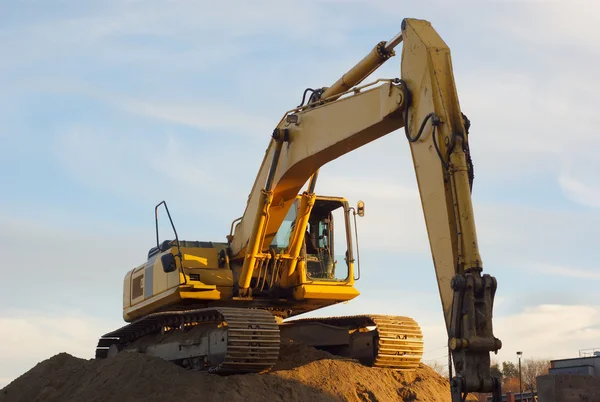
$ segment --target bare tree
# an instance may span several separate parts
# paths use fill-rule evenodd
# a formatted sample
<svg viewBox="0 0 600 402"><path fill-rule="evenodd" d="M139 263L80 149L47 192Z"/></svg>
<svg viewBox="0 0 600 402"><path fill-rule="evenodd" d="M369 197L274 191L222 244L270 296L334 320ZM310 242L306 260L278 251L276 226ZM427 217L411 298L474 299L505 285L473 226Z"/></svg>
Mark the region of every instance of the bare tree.
<svg viewBox="0 0 600 402"><path fill-rule="evenodd" d="M536 389L536 377L543 375L548 374L550 366L550 361L543 359L535 359L532 358L524 360L522 367L522 380L524 389L528 389L532 386Z"/></svg>
<svg viewBox="0 0 600 402"><path fill-rule="evenodd" d="M523 390L528 390L532 387L537 388L536 380L537 376L547 374L550 367L550 360L529 358L522 361L521 368L521 379ZM504 361L502 365L502 369L501 371L503 383L503 390L514 392L519 392L520 388L519 379L519 365L509 361ZM498 365L492 365L492 370L496 370Z"/></svg>
<svg viewBox="0 0 600 402"><path fill-rule="evenodd" d="M447 365L444 364L439 361L433 361L427 365L440 375L447 378L449 374Z"/></svg>

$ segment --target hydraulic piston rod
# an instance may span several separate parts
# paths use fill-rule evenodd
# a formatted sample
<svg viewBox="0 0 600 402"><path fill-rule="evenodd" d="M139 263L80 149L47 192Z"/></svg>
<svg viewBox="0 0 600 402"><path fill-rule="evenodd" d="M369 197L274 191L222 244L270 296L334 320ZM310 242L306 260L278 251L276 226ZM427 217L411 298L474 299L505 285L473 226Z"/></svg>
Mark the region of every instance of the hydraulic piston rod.
<svg viewBox="0 0 600 402"><path fill-rule="evenodd" d="M340 94L350 89L361 82L371 74L391 57L395 55L394 48L402 42L402 33L399 33L390 40L386 42L384 41L380 42L360 61L347 72L330 87L323 92L321 98L326 98Z"/></svg>

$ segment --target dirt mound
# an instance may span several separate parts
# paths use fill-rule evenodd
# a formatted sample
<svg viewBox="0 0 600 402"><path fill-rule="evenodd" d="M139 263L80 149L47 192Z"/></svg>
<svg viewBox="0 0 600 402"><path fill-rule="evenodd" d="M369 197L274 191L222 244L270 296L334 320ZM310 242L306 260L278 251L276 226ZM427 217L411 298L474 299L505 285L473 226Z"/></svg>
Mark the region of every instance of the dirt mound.
<svg viewBox="0 0 600 402"><path fill-rule="evenodd" d="M40 363L0 391L0 402L107 401L176 401L183 402L200 400L242 402L262 401L380 401L450 401L448 380L440 376L427 366L421 365L415 372L403 373L390 370L365 367L354 361L349 361L309 347L300 345L282 346L279 361L271 372L264 374L236 375L227 377L186 370L165 361L135 353L123 353L107 360L84 360L62 353Z"/></svg>

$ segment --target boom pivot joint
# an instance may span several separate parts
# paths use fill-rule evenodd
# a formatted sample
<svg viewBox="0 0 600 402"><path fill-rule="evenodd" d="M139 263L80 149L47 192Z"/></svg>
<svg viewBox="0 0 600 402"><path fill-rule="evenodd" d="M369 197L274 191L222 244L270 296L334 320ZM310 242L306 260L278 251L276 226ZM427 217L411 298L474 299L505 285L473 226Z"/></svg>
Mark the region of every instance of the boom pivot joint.
<svg viewBox="0 0 600 402"><path fill-rule="evenodd" d="M285 142L289 142L290 139L289 134L289 129L284 129L276 128L273 130L272 137L273 139L278 142L282 141Z"/></svg>

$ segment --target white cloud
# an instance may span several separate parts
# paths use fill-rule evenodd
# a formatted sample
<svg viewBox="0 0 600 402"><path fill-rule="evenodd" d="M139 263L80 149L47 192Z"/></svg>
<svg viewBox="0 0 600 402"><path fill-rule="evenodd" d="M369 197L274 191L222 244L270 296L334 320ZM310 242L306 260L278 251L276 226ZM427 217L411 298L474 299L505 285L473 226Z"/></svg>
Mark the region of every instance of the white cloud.
<svg viewBox="0 0 600 402"><path fill-rule="evenodd" d="M12 35L0 39L14 57L10 58L10 66L51 58L65 50L78 50L94 60L116 65L142 60L163 64L169 60L152 54L154 48L164 52L181 55L200 67L206 63L207 56L211 59L229 59L245 52L244 45L258 36L268 33L297 40L305 39L322 48L336 44L347 30L352 26L351 22L341 18L332 19L322 13L317 5L309 3L295 4L268 0L259 5L242 1L223 3L188 1L174 3L150 2L142 6L133 2L115 1L101 9L88 5L88 10L70 6L71 10L65 10L61 18L36 19L33 23L25 22L11 28ZM160 39L174 39L186 44L182 47L175 47L177 51L161 46ZM135 39L150 37L157 42L140 42L131 47L126 42L118 42L116 38ZM293 14L295 20L303 23L291 24L281 15ZM328 30L328 35L322 35L324 25ZM101 48L113 52L97 51Z"/></svg>
<svg viewBox="0 0 600 402"><path fill-rule="evenodd" d="M506 69L480 69L475 72L457 71L458 90L462 110L472 121L470 133L471 150L477 176L489 181L494 180L513 181L541 174L558 175L561 167L567 160L579 161L572 166L576 173L592 170L598 174L598 166L578 162L582 160L589 161L595 158L594 151L599 139L590 137L596 124L591 117L598 106L598 100L582 101L580 92L573 90L574 82L578 82L578 77L568 82L559 82L549 88L545 81L551 81L555 71L541 72L537 78L532 77L529 67L521 66L518 70ZM587 144L581 147L572 144ZM580 78L588 81L589 76Z"/></svg>
<svg viewBox="0 0 600 402"><path fill-rule="evenodd" d="M115 102L127 111L144 116L201 129L221 133L222 139L226 136L232 137L249 135L267 138L267 134L271 132L276 123L261 116L237 110L231 106L218 105L213 102L191 102L183 103L163 101L159 102L131 99L122 99Z"/></svg>
<svg viewBox="0 0 600 402"><path fill-rule="evenodd" d="M499 317L495 326L496 336L503 340L503 353L498 358L513 359L517 350L523 350L524 354L530 357L549 358L559 358L576 357L580 349L595 347L600 334L600 307L593 305L556 305L543 305L526 308L521 313L505 317Z"/></svg>
<svg viewBox="0 0 600 402"><path fill-rule="evenodd" d="M577 278L586 279L600 279L600 272L591 271L575 267L564 266L545 264L540 264L536 265L533 265L533 269L539 272L546 274L560 276Z"/></svg>
<svg viewBox="0 0 600 402"><path fill-rule="evenodd" d="M30 308L34 305L38 312L48 309L60 310L71 308L75 300L80 308L90 310L96 314L103 313L120 319L121 313L123 279L126 272L144 262L148 250L154 243L154 233L150 225L147 231L133 230L129 227L115 223L109 228L91 221L85 223L80 227L70 227L72 223L66 224L59 220L48 225L30 220L10 218L0 215L0 253L3 257L3 264L0 270L3 279L0 283L0 304L14 308ZM27 285L28 297L24 297L22 287L14 285L21 284L24 280L31 280Z"/></svg>
<svg viewBox="0 0 600 402"><path fill-rule="evenodd" d="M567 2L548 0L530 1L519 1L520 12L513 14L513 18L509 18L499 21L492 18L485 19L504 34L522 41L528 41L539 47L558 46L578 47L587 51L600 52L600 45L593 39L598 33L598 26L600 22L600 4L593 0L578 0Z"/></svg>
<svg viewBox="0 0 600 402"><path fill-rule="evenodd" d="M583 156L577 157L567 163L563 164L563 168L558 178L559 185L566 197L573 201L582 205L593 207L600 208L600 186L597 179L600 174L600 165L593 149L590 149L588 157Z"/></svg>
<svg viewBox="0 0 600 402"><path fill-rule="evenodd" d="M123 91L100 88L76 80L68 81L50 82L42 80L22 85L29 90L39 90L58 95L79 95L92 100L98 100L108 105L145 118L151 118L156 120L190 127L201 130L202 138L211 137L260 137L265 139L265 148L273 128L279 122L265 117L265 113L254 113L240 107L234 99L232 103L226 104L217 100L191 94L179 95L134 97ZM281 110L279 119L285 111ZM125 137L121 134L119 138Z"/></svg>
<svg viewBox="0 0 600 402"><path fill-rule="evenodd" d="M235 165L224 162L222 152L216 152L200 138L164 133L150 135L140 132L118 133L86 125L74 125L65 128L57 134L52 150L59 165L76 184L90 191L119 199L125 199L145 206L149 212L156 203L164 199L181 213L191 216L212 217L221 216L227 226L243 208L249 186L240 186L230 180L223 180L222 175L234 173L236 168L244 166L247 161L241 160ZM229 152L229 157L233 160L245 151L240 149ZM219 235L224 237L222 228Z"/></svg>
<svg viewBox="0 0 600 402"><path fill-rule="evenodd" d="M156 179L149 172L152 160L159 160L157 156L163 157L162 153L158 153L149 141L144 141L141 135L129 135L120 137L100 128L84 125L76 124L62 130L56 135L52 151L60 167L64 169L64 173L82 187L97 192L103 192L119 197L135 197L146 198L152 190L156 184Z"/></svg>
<svg viewBox="0 0 600 402"><path fill-rule="evenodd" d="M494 335L504 343L497 355L491 354L492 360L501 361L516 361L516 351L523 351L525 358L559 359L564 358L577 357L580 349L598 347L597 340L600 335L600 306L576 305L539 305L526 308L515 314L494 317ZM422 328L426 338L425 352L432 351L424 355L424 360L433 359L443 362L448 358L440 357L445 355L438 350L430 351L446 344L447 336L442 322L441 325L427 325Z"/></svg>
<svg viewBox="0 0 600 402"><path fill-rule="evenodd" d="M4 340L0 344L0 389L17 377L29 370L39 362L61 352L65 352L81 358L93 358L99 337L113 329L111 326L123 325L116 320L112 321L104 321L81 312L64 310L50 313L43 313L38 310L12 309L0 311L0 337Z"/></svg>

